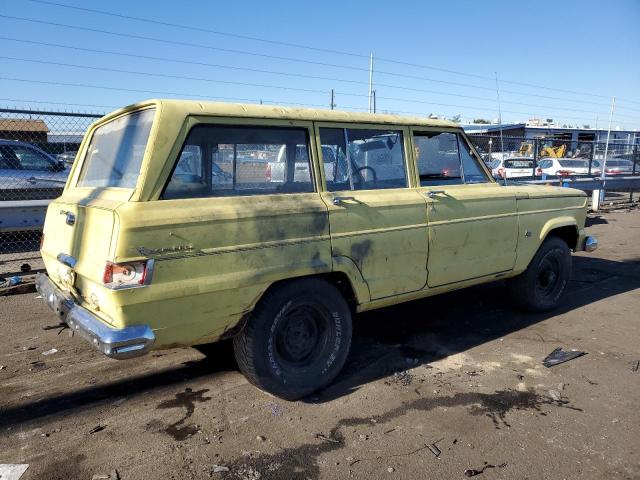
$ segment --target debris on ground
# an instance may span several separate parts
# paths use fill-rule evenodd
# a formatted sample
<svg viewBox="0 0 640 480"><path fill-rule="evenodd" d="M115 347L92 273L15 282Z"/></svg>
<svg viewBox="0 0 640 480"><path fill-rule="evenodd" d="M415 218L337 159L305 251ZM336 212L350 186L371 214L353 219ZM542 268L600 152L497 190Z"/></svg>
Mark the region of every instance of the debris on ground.
<svg viewBox="0 0 640 480"><path fill-rule="evenodd" d="M42 330L46 330L45 331L49 330L60 329L58 333L58 335L64 330L70 327L64 322L60 322L58 323L59 324L42 326Z"/></svg>
<svg viewBox="0 0 640 480"><path fill-rule="evenodd" d="M26 273L31 271L32 269L31 265L27 263L25 263L20 266L20 270L22 273Z"/></svg>
<svg viewBox="0 0 640 480"><path fill-rule="evenodd" d="M493 468L503 468L507 466L507 463L503 463L498 465L488 464L486 461L485 464L482 468L478 469L468 469L464 471L464 475L467 477L471 477L482 474L486 469Z"/></svg>
<svg viewBox="0 0 640 480"><path fill-rule="evenodd" d="M211 472L214 473L226 472L230 471L229 467L214 464L212 467Z"/></svg>
<svg viewBox="0 0 640 480"><path fill-rule="evenodd" d="M266 441L266 437L261 435L258 435L256 438L257 441L262 442Z"/></svg>
<svg viewBox="0 0 640 480"><path fill-rule="evenodd" d="M396 470L392 467L388 467L387 470L390 473L392 473Z"/></svg>
<svg viewBox="0 0 640 480"><path fill-rule="evenodd" d="M441 454L441 450L437 447L435 443L428 445L428 449L437 457L439 457Z"/></svg>
<svg viewBox="0 0 640 480"><path fill-rule="evenodd" d="M106 427L106 425L98 425L94 427L89 431L89 434L93 434L101 431L105 429Z"/></svg>
<svg viewBox="0 0 640 480"><path fill-rule="evenodd" d="M4 365L0 365L0 371L6 368L6 366Z"/></svg>
<svg viewBox="0 0 640 480"><path fill-rule="evenodd" d="M403 370L401 371L397 371L393 374L389 380L385 381L385 385L398 384L396 385L408 386L412 384L414 379L414 375L408 371Z"/></svg>
<svg viewBox="0 0 640 480"><path fill-rule="evenodd" d="M19 480L28 468L30 464L0 464L0 479L5 480Z"/></svg>
<svg viewBox="0 0 640 480"><path fill-rule="evenodd" d="M120 480L120 476L117 470L115 469L111 471L109 475L98 474L94 474L92 478L92 480Z"/></svg>
<svg viewBox="0 0 640 480"><path fill-rule="evenodd" d="M632 372L638 372L638 371L640 368L640 360L639 360L635 362L635 363L632 367Z"/></svg>
<svg viewBox="0 0 640 480"><path fill-rule="evenodd" d="M43 353L41 354L46 356L54 354L58 352L59 351L55 348L50 348L52 349L42 352Z"/></svg>
<svg viewBox="0 0 640 480"><path fill-rule="evenodd" d="M281 416L283 412L283 411L282 407L278 404L274 402L269 402L271 403L264 404L263 406L268 408L271 412L273 416Z"/></svg>
<svg viewBox="0 0 640 480"><path fill-rule="evenodd" d="M563 351L561 347L558 347L549 354L543 361L543 365L548 368L568 361L577 358L581 356L586 355L586 352L579 351L573 349L569 351Z"/></svg>
<svg viewBox="0 0 640 480"><path fill-rule="evenodd" d="M341 443L341 441L325 435L321 433L317 433L313 436L317 439L318 439L332 443Z"/></svg>

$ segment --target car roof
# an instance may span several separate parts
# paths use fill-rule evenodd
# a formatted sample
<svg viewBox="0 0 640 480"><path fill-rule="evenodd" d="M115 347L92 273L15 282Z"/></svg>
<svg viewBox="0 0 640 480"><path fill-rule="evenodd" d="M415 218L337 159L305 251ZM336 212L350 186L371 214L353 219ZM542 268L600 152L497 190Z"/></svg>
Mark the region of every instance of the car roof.
<svg viewBox="0 0 640 480"><path fill-rule="evenodd" d="M153 99L131 105L111 113L101 119L99 123L128 112L152 106L186 116L193 115L207 115L227 117L240 117L274 119L361 123L448 127L460 128L460 125L450 121L408 116L373 113L351 112L336 110L285 107L284 106L213 102L186 100L164 99Z"/></svg>

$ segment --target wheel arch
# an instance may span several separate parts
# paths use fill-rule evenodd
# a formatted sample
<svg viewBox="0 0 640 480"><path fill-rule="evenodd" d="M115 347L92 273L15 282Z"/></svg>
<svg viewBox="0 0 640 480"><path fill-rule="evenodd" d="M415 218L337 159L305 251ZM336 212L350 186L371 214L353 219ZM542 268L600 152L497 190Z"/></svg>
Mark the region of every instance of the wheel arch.
<svg viewBox="0 0 640 480"><path fill-rule="evenodd" d="M548 237L553 236L560 238L573 250L577 250L578 242L580 235L580 230L574 217L560 217L548 221L541 230L540 237L540 243L544 242Z"/></svg>

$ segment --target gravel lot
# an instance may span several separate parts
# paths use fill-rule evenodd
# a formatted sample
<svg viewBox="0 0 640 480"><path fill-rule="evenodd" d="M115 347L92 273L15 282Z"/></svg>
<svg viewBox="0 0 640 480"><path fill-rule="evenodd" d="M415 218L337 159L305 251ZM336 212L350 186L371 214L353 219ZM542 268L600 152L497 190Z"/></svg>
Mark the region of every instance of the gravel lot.
<svg viewBox="0 0 640 480"><path fill-rule="evenodd" d="M640 210L590 216L589 233L599 236L601 248L593 254L578 253L574 259L574 277L562 309L545 315L522 314L510 307L501 284L488 285L361 315L356 318L353 349L344 372L333 386L307 401L290 403L268 396L249 385L235 368L228 344L209 349L207 356L194 349L160 351L139 359L118 362L101 356L82 341L56 329L42 329L58 322L35 293L0 298L0 463L29 463L24 479L187 479L465 478L465 469L483 470L477 479L600 478L640 478L640 370L633 371L640 358ZM542 359L557 347L586 351L587 355L549 369L542 366ZM57 353L42 354L55 347Z"/></svg>

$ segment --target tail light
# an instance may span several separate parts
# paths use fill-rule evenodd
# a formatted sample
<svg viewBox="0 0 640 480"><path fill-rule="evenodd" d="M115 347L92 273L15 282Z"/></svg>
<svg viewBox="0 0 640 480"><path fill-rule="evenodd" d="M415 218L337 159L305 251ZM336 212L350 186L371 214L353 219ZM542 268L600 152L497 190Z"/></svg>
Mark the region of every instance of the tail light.
<svg viewBox="0 0 640 480"><path fill-rule="evenodd" d="M538 175L542 175L542 173L543 173L541 168L539 167L537 167L535 171L535 174Z"/></svg>
<svg viewBox="0 0 640 480"><path fill-rule="evenodd" d="M154 263L154 259L122 263L117 263L107 262L103 274L103 284L107 287L113 289L133 288L143 286L150 284L152 278Z"/></svg>
<svg viewBox="0 0 640 480"><path fill-rule="evenodd" d="M500 167L497 171L499 176L502 178L504 178L506 177L506 173L504 168Z"/></svg>
<svg viewBox="0 0 640 480"><path fill-rule="evenodd" d="M269 183L272 179L272 171L271 164L269 163L267 163L265 171L265 176L268 182L269 180Z"/></svg>

